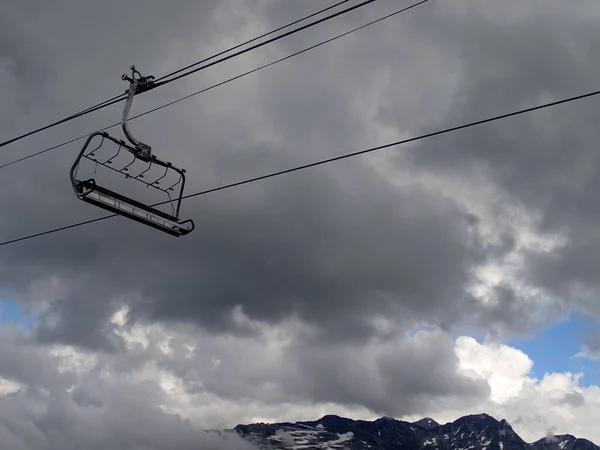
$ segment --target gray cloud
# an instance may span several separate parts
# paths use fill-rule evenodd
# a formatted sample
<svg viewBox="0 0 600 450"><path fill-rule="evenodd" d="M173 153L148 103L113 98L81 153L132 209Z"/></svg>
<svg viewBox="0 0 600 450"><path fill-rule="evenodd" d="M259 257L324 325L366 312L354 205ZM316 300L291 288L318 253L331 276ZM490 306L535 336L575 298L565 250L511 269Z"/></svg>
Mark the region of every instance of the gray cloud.
<svg viewBox="0 0 600 450"><path fill-rule="evenodd" d="M577 407L581 406L585 403L585 399L581 393L577 392L566 393L564 401L568 404Z"/></svg>
<svg viewBox="0 0 600 450"><path fill-rule="evenodd" d="M584 293L598 288L594 270L597 249L595 200L592 193L597 189L596 172L598 158L594 143L597 137L595 122L597 113L591 100L476 128L423 142L414 149L402 155L401 164L411 163L415 170L426 170L466 180L480 174L505 194L509 203L521 205L537 220L537 231L567 239L564 246L550 252L533 250L526 252L526 270L521 277L533 286L545 288L556 299L569 298L590 312L597 312L593 298ZM428 26L412 29L418 36L431 42L443 43L446 55L460 55L459 79L454 92L455 101L446 115L414 133L447 127L595 89L593 78L595 54L593 25L578 11L570 12L557 2L552 2L544 12L510 1L506 8L522 11L503 19L495 13L490 1L479 5L481 14L471 15L438 4L439 13L427 17ZM379 119L384 123L394 123L396 117L382 109Z"/></svg>
<svg viewBox="0 0 600 450"><path fill-rule="evenodd" d="M231 315L237 305L251 318L273 323L296 315L319 328L324 339L362 341L379 332L371 323L376 316L396 317L400 326L408 327L420 320L449 325L462 316L473 269L486 258L484 245L478 237L476 225L460 204L415 182L400 191L360 159L276 179L186 202L183 213L196 218L198 228L192 235L177 241L121 219L67 232L5 248L4 287L12 287L15 296L22 298L32 277L59 276L71 288L51 302L37 336L43 341L58 341L105 349L118 347L118 342L106 343L105 321L121 302L131 303L134 319L191 321L217 332L235 328ZM185 114L193 109L190 104L156 117L163 131L158 132L149 118L134 124L135 131L158 149L173 151L169 158L189 168L190 191L288 167L352 149L367 141L364 111L351 105L358 100L353 82L364 82L373 71L354 60L332 59L330 78L312 68L328 60L330 53L316 51L297 63L288 63L212 96L222 99L215 109L201 102L194 105L194 121ZM16 197L2 198L3 208L16 211L16 216L2 225L3 234L9 236L101 214L75 199L66 180L69 155L57 152L55 160L26 166L35 183L25 184L11 173L4 183L16 187ZM359 71L355 79L339 82L351 69ZM354 47L351 40L336 47L343 52ZM373 44L358 48L358 54L368 54ZM253 107L240 111L240 98ZM31 208L24 207L23 198L30 198ZM154 100L141 98L139 107Z"/></svg>
<svg viewBox="0 0 600 450"><path fill-rule="evenodd" d="M190 200L184 204L183 214L196 219L195 233L178 240L120 218L0 248L0 291L41 316L35 335L37 344L65 343L95 351L120 373L130 373L151 360L185 380L187 391L271 404L293 400L301 404L329 401L389 414L416 413L440 402L476 401L488 395L488 386L458 376L452 343L440 333L410 341L391 339L419 324L436 324L449 331L455 325L480 326L494 335L528 330L577 304L593 311L597 243L595 218L596 116L593 100L434 139L381 156L392 156L401 176L386 178L362 157ZM189 171L189 193L390 141L405 133L417 134L592 89L595 57L591 20L556 1L540 10L533 2L510 2L501 7L489 0L467 8L470 2L435 3L176 106L135 121L131 128L160 154ZM157 2L122 5L110 4L71 7L25 3L0 5L0 38L0 89L11 93L0 109L0 135L12 136L125 90L118 76L133 62L145 73L160 75L238 41L322 7L318 2L290 4L186 1L174 9ZM196 430L152 407L163 400L152 395L153 384L127 393L130 386L105 386L102 392L46 366L45 346L16 346L6 367L30 367L27 383L54 391L43 427L33 418L21 422L31 430L6 432L6 442L33 448L50 435L59 446L58 430L83 428L91 435L64 434L74 443L98 442L109 448L126 448L118 439L146 442L165 430L157 422L181 431L182 443L195 439ZM0 237L9 239L103 214L74 198L68 180L68 168L79 149L80 142L3 171L0 183ZM201 88L390 11L392 4L379 4L135 100L136 113ZM128 327L147 322L195 326L195 339L206 343L191 361L183 357L183 341L176 355L140 354L130 348L108 319L124 304L131 306ZM118 121L119 107L114 107L3 149L2 162ZM516 278L543 291L523 291L510 283L502 283L483 299L472 291L477 269L516 250L525 255L525 270ZM298 322L304 333L292 334L288 359L257 361L261 346L251 347L264 328L291 320ZM518 250L520 223L506 217L519 206L540 232L566 237L566 245L549 253ZM34 417L43 395L30 390L9 400L24 416ZM138 434L130 438L119 422L147 407ZM210 346L223 337L248 344L252 352ZM97 415L122 410L98 429ZM221 361L216 370L206 361L207 354ZM385 350L369 354L373 340ZM495 243L483 231L491 223ZM238 321L240 310L253 324ZM148 404L132 398L149 394ZM67 395L65 389L75 383L79 388ZM105 441L115 426L115 441ZM393 322L393 332L379 324ZM25 433L34 444L19 441ZM364 382L363 392L351 388Z"/></svg>
<svg viewBox="0 0 600 450"><path fill-rule="evenodd" d="M539 326L550 322L553 318L565 314L568 310L568 306L560 303L548 303L544 297L537 292L522 293L508 283L501 283L493 288L491 292L485 296L485 302L481 302L481 297L475 296L470 300L473 307L476 312L473 317L473 323L485 328L491 338L501 339L511 335L518 335L522 336L533 333Z"/></svg>
<svg viewBox="0 0 600 450"><path fill-rule="evenodd" d="M600 333L593 333L589 335L588 334L587 343L587 347L593 352L600 352Z"/></svg>
<svg viewBox="0 0 600 450"><path fill-rule="evenodd" d="M600 332L590 330L584 334L583 339L583 348L581 352L576 356L579 356L594 359L600 359Z"/></svg>
<svg viewBox="0 0 600 450"><path fill-rule="evenodd" d="M490 394L486 381L469 379L459 373L452 339L442 331L421 332L412 337L399 335L392 339L359 346L318 346L300 339L301 332L280 328L276 336L264 330L260 337L229 339L200 335L190 327L145 327L143 333L119 325L119 332L132 333L127 340L128 352L106 353L75 353L67 347L52 347L51 351L14 332L3 330L0 366L0 377L19 384L21 388L13 394L3 393L0 397L0 434L11 449L68 448L103 446L112 449L129 449L151 444L156 448L249 448L233 436L208 434L202 431L206 423L222 427L250 421L256 412L292 402L301 406L330 401L342 405L365 407L377 414L404 414L421 412L424 408L461 406L482 401ZM186 405L185 394L191 402L185 418L163 411ZM176 384L164 385L162 380L177 380ZM182 392L172 394L173 385Z"/></svg>
<svg viewBox="0 0 600 450"><path fill-rule="evenodd" d="M377 415L393 415L418 414L437 408L452 407L476 404L489 396L490 388L487 381L468 378L460 372L453 340L443 331L422 331L411 337L398 333L393 336L363 344L330 345L306 338L311 332L304 327L287 326L280 328L276 335L266 331L258 337L249 338L209 340L208 336L194 340L187 334L176 334L170 343L170 353L156 356L159 367L172 373L182 380L188 391L197 394L215 394L224 399L237 402L263 402L269 406L283 403L308 404L333 403L351 408L362 407ZM188 349L189 342L194 342L193 350Z"/></svg>
<svg viewBox="0 0 600 450"><path fill-rule="evenodd" d="M341 404L365 406L379 415L395 415L418 414L446 405L465 405L489 397L490 387L486 381L470 379L457 372L458 360L455 353L453 340L441 333L423 333L418 334L411 340L391 342L381 346L367 346L363 348L349 347L335 349L308 347L295 349L294 378L288 389L302 396L310 395L315 401L328 401Z"/></svg>
<svg viewBox="0 0 600 450"><path fill-rule="evenodd" d="M191 449L202 447L214 449L226 448L249 449L256 448L232 435L206 434L197 421L190 421L161 410L159 406L169 399L156 381L139 379L139 371L150 354L143 355L143 361L133 355L98 355L85 364L63 353L51 354L29 340L7 331L3 331L0 367L0 377L6 378L23 386L17 393L0 396L0 437L6 449L69 449L82 448L136 449L141 447ZM137 360L135 373L119 364L119 359L132 356Z"/></svg>
<svg viewBox="0 0 600 450"><path fill-rule="evenodd" d="M242 441L234 436L221 436L208 434L202 430L196 428L186 421L164 413L146 401L136 401L134 395L138 398L148 398L149 389L132 389L131 385L127 391L116 389L113 385L112 392L119 395L120 399L111 398L111 405L89 408L70 401L68 397L53 394L50 399L31 393L20 393L14 396L3 398L0 402L0 436L7 449L75 449L84 446L90 448L135 449L150 445L154 448L164 448L193 449L198 447L216 449L224 448L251 449L255 447Z"/></svg>

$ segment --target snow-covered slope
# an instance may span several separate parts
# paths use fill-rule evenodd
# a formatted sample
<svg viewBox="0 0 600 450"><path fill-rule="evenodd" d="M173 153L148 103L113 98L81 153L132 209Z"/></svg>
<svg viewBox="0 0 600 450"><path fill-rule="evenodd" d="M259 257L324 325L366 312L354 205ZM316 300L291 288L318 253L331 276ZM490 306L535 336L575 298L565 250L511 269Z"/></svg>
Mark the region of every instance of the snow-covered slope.
<svg viewBox="0 0 600 450"><path fill-rule="evenodd" d="M331 415L325 416L317 421L289 423L238 425L234 430L245 438L255 443L262 449L319 450L463 450L600 450L600 448L589 441L568 435L545 438L531 444L522 440L505 420L498 421L489 415L480 414L462 417L454 422L442 425L429 418L425 418L413 423L401 421L386 417L371 421L358 421Z"/></svg>

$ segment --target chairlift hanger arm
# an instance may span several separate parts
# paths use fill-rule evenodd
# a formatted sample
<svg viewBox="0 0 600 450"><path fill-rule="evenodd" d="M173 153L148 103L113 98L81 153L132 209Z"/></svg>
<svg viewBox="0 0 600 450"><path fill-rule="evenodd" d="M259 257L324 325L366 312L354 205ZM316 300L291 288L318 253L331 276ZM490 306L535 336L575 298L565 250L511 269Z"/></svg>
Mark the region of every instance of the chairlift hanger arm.
<svg viewBox="0 0 600 450"><path fill-rule="evenodd" d="M153 86L154 80L153 76L142 77L140 73L135 68L132 64L131 68L132 74L130 78L127 74L122 74L122 80L130 82L130 87L127 92L128 93L122 115L121 123L123 131L127 139L132 143L136 150L138 158L148 162L152 156L150 146L134 138L129 129L128 124L130 109L135 95L148 90Z"/></svg>

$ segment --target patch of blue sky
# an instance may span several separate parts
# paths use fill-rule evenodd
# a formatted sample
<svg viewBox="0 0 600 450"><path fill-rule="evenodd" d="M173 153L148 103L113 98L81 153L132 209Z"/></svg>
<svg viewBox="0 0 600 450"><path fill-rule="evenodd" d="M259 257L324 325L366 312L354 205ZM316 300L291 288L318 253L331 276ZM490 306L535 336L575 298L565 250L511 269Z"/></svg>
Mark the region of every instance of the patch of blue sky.
<svg viewBox="0 0 600 450"><path fill-rule="evenodd" d="M18 303L11 299L0 299L0 325L16 324L25 329L30 329L36 324L38 319L36 315L27 313Z"/></svg>
<svg viewBox="0 0 600 450"><path fill-rule="evenodd" d="M581 386L600 385L600 361L585 358L581 354L584 347L585 337L588 332L593 331L593 326L587 318L579 314L574 313L566 319L539 329L531 337L509 340L506 344L521 350L528 355L533 362L532 376L541 379L545 373L559 372L584 373L580 382Z"/></svg>

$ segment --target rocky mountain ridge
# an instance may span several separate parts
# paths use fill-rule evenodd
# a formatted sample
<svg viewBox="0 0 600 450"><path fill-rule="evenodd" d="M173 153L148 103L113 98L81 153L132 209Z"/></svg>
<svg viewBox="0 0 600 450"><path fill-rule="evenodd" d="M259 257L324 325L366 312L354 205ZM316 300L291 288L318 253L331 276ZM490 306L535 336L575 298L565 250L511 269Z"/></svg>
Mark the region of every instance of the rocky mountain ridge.
<svg viewBox="0 0 600 450"><path fill-rule="evenodd" d="M262 423L235 426L234 431L244 438L254 443L261 449L277 450L281 449L296 450L560 450L600 450L600 447L585 439L579 439L570 435L549 436L532 443L525 442L512 428L505 419L500 421L486 414L463 416L453 422L441 425L428 417L412 423L385 417L372 421L354 420L333 415L327 415L316 421L268 424Z"/></svg>

